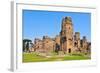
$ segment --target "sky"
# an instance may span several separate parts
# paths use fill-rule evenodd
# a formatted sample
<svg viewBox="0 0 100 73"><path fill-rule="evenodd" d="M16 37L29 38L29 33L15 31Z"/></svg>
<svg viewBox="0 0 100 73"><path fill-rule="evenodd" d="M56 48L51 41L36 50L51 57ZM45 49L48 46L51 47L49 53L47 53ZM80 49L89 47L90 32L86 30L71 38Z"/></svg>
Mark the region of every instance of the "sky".
<svg viewBox="0 0 100 73"><path fill-rule="evenodd" d="M40 39L44 36L48 36L52 38L56 36L57 35L59 35L60 30L61 32L61 27L62 19L67 16L70 16L72 19L73 26L74 30L74 32L80 32L80 37L83 38L81 37L86 36L88 41L91 41L91 15L90 13L70 12L61 12L51 11L47 11L31 10L23 10L22 18L23 22L22 21L23 27L23 38L25 39L29 39L34 40L34 38L40 38Z"/></svg>

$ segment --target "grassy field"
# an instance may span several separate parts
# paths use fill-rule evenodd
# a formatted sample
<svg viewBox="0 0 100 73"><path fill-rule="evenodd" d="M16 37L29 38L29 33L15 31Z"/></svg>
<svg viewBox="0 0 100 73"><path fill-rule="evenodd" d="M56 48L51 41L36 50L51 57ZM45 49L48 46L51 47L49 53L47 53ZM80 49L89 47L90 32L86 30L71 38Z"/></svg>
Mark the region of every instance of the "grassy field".
<svg viewBox="0 0 100 73"><path fill-rule="evenodd" d="M29 62L39 62L52 61L59 61L72 60L86 60L91 58L86 55L71 55L61 56L63 57L55 55L50 57L41 56L35 53L23 53L23 60L22 60L24 63Z"/></svg>

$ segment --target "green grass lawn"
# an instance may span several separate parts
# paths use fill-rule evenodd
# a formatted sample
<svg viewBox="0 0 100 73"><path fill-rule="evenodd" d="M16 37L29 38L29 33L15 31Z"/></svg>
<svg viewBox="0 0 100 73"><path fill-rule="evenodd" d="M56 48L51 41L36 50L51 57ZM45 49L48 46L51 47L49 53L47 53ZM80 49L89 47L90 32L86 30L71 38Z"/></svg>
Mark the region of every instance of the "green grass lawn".
<svg viewBox="0 0 100 73"><path fill-rule="evenodd" d="M41 56L35 53L23 53L23 60L22 61L26 63L27 62L39 62L52 61L59 61L72 60L86 60L91 58L85 55L67 55L62 57L55 55L51 57L49 57Z"/></svg>

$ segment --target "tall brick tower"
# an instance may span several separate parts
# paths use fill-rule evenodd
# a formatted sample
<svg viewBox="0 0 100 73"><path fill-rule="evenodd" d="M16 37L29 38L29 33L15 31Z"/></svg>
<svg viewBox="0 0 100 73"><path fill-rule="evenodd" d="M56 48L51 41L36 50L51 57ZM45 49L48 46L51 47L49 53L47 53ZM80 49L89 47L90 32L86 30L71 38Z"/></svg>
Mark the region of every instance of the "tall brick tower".
<svg viewBox="0 0 100 73"><path fill-rule="evenodd" d="M79 32L75 32L74 39L74 45L75 51L79 51L80 49L80 33Z"/></svg>
<svg viewBox="0 0 100 73"><path fill-rule="evenodd" d="M65 53L72 53L73 51L73 26L71 17L65 17L64 19L63 17L61 30L60 34L60 38L61 50Z"/></svg>

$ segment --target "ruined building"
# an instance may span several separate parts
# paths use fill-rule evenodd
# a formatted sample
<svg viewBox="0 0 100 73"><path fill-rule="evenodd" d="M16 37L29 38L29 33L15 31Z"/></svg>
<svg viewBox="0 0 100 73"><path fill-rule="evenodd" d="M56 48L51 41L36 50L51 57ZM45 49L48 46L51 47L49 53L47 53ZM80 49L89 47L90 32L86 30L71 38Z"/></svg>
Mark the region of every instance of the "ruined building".
<svg viewBox="0 0 100 73"><path fill-rule="evenodd" d="M74 44L73 35L73 26L72 21L70 17L65 17L62 21L62 25L60 35L60 40L61 48L64 53L70 53L74 51L74 46L73 42Z"/></svg>
<svg viewBox="0 0 100 73"><path fill-rule="evenodd" d="M91 49L91 43L89 42L88 41L84 35L82 39L80 37L80 32L74 32L74 29L71 17L66 17L62 19L61 29L60 33L56 36L57 37L51 38L47 36L43 36L43 38L42 39L36 38L33 43L32 51L37 52L48 53L54 51L56 52L61 51L65 54L68 53L81 52L86 53L90 53Z"/></svg>
<svg viewBox="0 0 100 73"><path fill-rule="evenodd" d="M80 33L79 32L75 32L74 39L74 49L77 53L77 51L81 51L80 40Z"/></svg>

